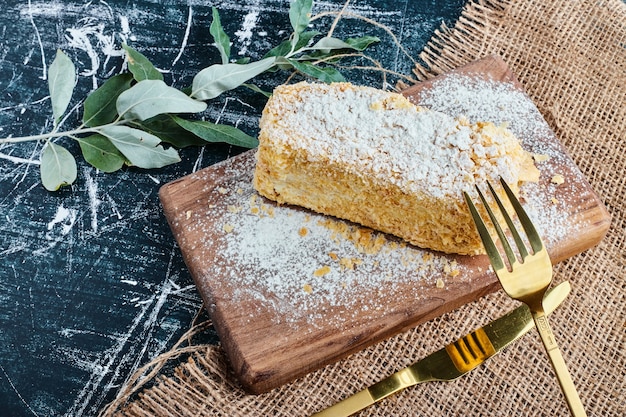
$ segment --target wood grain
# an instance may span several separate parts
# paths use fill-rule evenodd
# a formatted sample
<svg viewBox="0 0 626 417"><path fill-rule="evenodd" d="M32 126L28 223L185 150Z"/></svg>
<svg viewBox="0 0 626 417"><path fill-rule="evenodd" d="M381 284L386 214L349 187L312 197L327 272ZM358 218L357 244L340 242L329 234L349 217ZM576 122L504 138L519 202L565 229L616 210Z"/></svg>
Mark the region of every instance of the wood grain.
<svg viewBox="0 0 626 417"><path fill-rule="evenodd" d="M235 373L246 390L252 393L262 393L368 346L459 307L499 288L496 277L488 271L488 260L484 257L444 256L449 260L463 266L461 275L445 277L445 289L426 285L417 289L412 281L400 281L394 286L354 291L353 297L357 302L366 304L374 299L384 309L372 314L356 314L335 305L320 305L315 324L302 318L293 321L282 320L273 303L265 302L272 294L263 294L264 288L260 283L254 297L230 277L235 273L253 277L261 272L252 267L239 265L224 249L224 217L234 198L244 202L250 199L250 191L241 190L241 184L250 182L254 166L254 150L165 185L160 189L160 196L166 216L186 262L212 317L215 327ZM567 202L561 215L569 218L569 229L565 235L547 244L553 262L559 262L598 243L609 228L610 217L599 198L585 180L576 180L566 195L557 187L552 187L555 195L548 197ZM504 62L499 57L489 57L459 69L456 73L510 83L522 88ZM545 138L562 154L555 169L567 178L582 178L579 170L552 133ZM420 102L420 95L432 88L433 80L412 87L402 93L416 102ZM275 209L303 211L298 208L282 206ZM294 262L298 262L298 248L293 248ZM549 182L551 176L542 174L542 181ZM270 207L273 203L263 199L263 204ZM227 193L231 199L230 203L225 202Z"/></svg>

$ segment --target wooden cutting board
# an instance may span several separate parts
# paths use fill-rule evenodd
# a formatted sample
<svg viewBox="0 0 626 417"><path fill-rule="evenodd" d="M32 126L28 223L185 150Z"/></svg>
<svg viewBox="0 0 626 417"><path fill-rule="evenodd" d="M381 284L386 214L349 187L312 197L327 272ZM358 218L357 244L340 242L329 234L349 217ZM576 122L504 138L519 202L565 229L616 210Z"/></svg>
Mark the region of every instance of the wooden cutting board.
<svg viewBox="0 0 626 417"><path fill-rule="evenodd" d="M250 184L255 163L253 150L167 184L160 189L160 196L165 214L191 273L204 300L235 373L250 393L262 393L397 333L413 327L500 288L485 256L474 257L445 255L409 246L394 238L294 207L279 206L257 195ZM417 103L423 102L447 112L504 117L526 149L539 155L537 165L541 172L541 183L523 188L527 206L536 220L554 262L559 262L598 243L609 228L610 217L602 203L554 135L504 62L499 57L489 57L433 80L412 87L403 93Z"/></svg>

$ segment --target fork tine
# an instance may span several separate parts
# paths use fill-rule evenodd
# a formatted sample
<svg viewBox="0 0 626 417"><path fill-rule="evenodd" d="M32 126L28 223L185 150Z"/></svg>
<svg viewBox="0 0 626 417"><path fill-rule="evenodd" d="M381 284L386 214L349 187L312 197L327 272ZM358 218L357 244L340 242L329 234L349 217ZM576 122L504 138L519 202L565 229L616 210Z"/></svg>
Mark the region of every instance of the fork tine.
<svg viewBox="0 0 626 417"><path fill-rule="evenodd" d="M500 181L512 205L530 243L534 253L541 251L544 247L542 240L528 215L506 182L500 177Z"/></svg>
<svg viewBox="0 0 626 417"><path fill-rule="evenodd" d="M488 214L492 224L494 227L500 240L512 270L514 264L517 260L515 255L501 226L493 211L487 201L484 195L476 185L479 196ZM501 205L501 204L494 192L489 183L490 188L492 193L497 202ZM506 211L502 214L506 216Z"/></svg>
<svg viewBox="0 0 626 417"><path fill-rule="evenodd" d="M463 194L479 234L491 263L494 269L498 270L506 267L503 260L499 253L494 241L493 241L487 228L470 197L464 190Z"/></svg>
<svg viewBox="0 0 626 417"><path fill-rule="evenodd" d="M491 193L513 237L522 260L528 256L528 251L524 242L523 241L512 220L499 197L498 196L490 182L488 182L488 186ZM513 200L518 201L515 197L508 194L509 200L513 205Z"/></svg>

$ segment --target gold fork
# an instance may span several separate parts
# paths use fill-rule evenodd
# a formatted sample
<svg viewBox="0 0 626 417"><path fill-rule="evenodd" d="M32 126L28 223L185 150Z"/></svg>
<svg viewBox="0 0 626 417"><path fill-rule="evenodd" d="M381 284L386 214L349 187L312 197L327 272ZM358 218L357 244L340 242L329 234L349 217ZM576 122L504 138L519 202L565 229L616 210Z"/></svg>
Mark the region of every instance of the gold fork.
<svg viewBox="0 0 626 417"><path fill-rule="evenodd" d="M483 194L477 186L478 195L495 229L508 261L508 268L478 211L468 194L464 191L464 196L492 266L504 290L510 297L526 304L529 308L549 357L572 415L577 416L587 416L547 319L542 302L544 295L552 280L552 265L546 249L532 222L520 203L504 180L500 181L523 229L532 250L530 254L512 220L491 184L488 184L489 190L494 199L515 243L521 259L518 260L501 226Z"/></svg>

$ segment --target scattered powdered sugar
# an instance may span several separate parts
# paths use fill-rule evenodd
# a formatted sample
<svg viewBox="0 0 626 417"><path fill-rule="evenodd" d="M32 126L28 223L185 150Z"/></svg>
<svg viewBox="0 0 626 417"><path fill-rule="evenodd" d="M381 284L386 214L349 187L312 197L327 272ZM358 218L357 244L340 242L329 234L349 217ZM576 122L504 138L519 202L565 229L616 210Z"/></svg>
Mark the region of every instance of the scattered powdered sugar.
<svg viewBox="0 0 626 417"><path fill-rule="evenodd" d="M212 191L219 194L218 203L211 207L212 220L217 220L213 227L219 232L220 262L215 262L216 272L227 277L231 286L230 291L242 300L252 298L260 301L263 306L274 312L272 320L278 323L292 323L305 322L314 327L328 325L330 319L336 325L353 316L378 315L386 308L384 297L377 297L379 291L393 291L397 286L410 284L415 290L415 299L419 299L419 289L424 288L443 288L447 279L467 276L467 269L452 256L425 251L380 233L347 222L288 206L278 206L258 195L252 186L252 173ZM339 313L328 316L329 309Z"/></svg>
<svg viewBox="0 0 626 417"><path fill-rule="evenodd" d="M472 278L483 271L476 271L470 257L452 256L420 249L380 233L292 206L279 206L259 196L252 186L253 158L244 163L226 161L221 165L227 169L217 177L202 171L194 175L195 179L206 183L207 208L201 212L187 212L177 221L186 221L197 240L180 242L182 247L203 247L203 265L210 264L199 281L204 293L231 297L216 302L249 312L249 321L255 321L260 314L270 314L273 323L297 326L301 329L330 328L340 329L354 317L376 318L383 314L394 314L389 307L390 300L402 300L396 304L423 303L422 295L435 298L434 291L446 291L448 286L471 285ZM581 188L577 184L585 179L562 148L530 99L510 84L452 76L434 84L419 104L456 116L464 115L470 119L506 123L519 139L525 149L534 154L541 176L539 183L527 183L521 189L524 204L549 249L560 245L585 224L585 219L567 215ZM592 200L592 196L583 196L582 200Z"/></svg>

